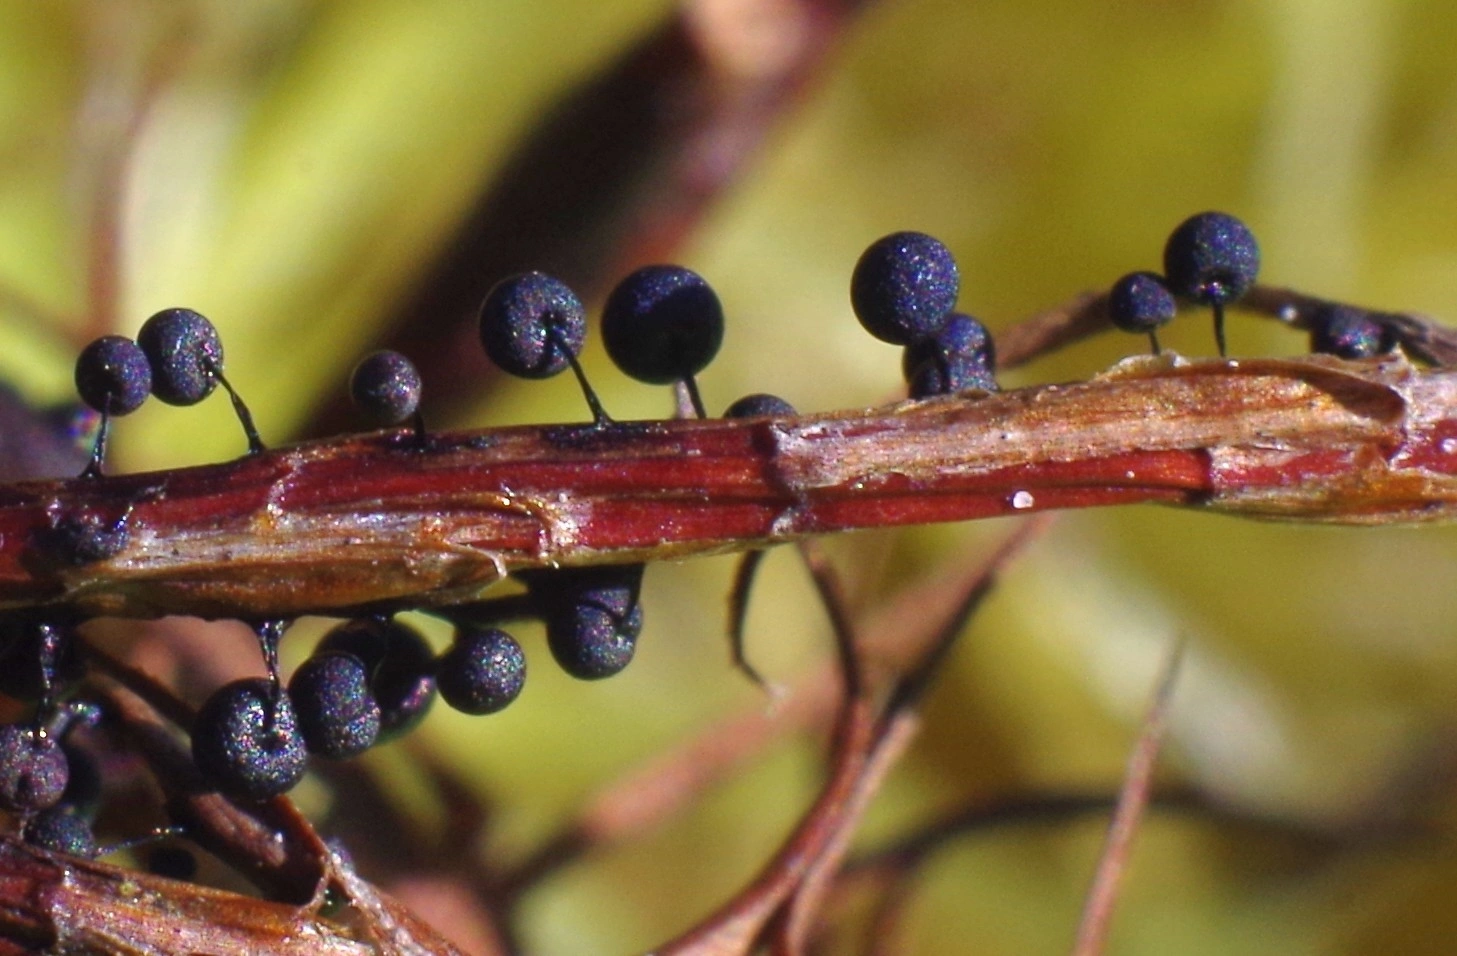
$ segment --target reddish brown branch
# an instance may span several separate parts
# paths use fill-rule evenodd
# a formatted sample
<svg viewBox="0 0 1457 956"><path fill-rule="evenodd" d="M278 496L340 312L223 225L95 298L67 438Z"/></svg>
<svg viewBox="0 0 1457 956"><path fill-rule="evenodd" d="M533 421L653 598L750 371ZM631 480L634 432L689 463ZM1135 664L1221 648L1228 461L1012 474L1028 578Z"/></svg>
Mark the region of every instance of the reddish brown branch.
<svg viewBox="0 0 1457 956"><path fill-rule="evenodd" d="M357 875L338 857L330 861L331 870L349 905L329 919L309 909L261 900L48 852L0 835L0 955L41 952L103 954L176 953L248 956L259 953L305 956L358 956L411 953L427 956L462 956L460 951Z"/></svg>
<svg viewBox="0 0 1457 956"><path fill-rule="evenodd" d="M440 436L422 451L399 433L378 433L288 447L225 464L105 479L21 483L0 488L0 599L7 607L62 603L85 613L139 616L178 614L256 619L384 605L439 605L472 598L511 570L554 565L638 561L753 548L835 531L1139 502L1194 505L1267 517L1358 523L1448 519L1457 496L1457 371L1419 371L1399 357L1354 364L1327 358L1188 362L1135 358L1088 382L1030 388L989 397L959 396L865 411L775 420L708 420L517 428ZM110 559L81 563L56 531L87 522L124 531L125 545Z"/></svg>
<svg viewBox="0 0 1457 956"><path fill-rule="evenodd" d="M262 952L316 956L320 954L365 954L377 951L344 925L289 905L267 902L31 848L7 836L0 839L0 954L26 952L109 953L177 953L252 954Z"/></svg>

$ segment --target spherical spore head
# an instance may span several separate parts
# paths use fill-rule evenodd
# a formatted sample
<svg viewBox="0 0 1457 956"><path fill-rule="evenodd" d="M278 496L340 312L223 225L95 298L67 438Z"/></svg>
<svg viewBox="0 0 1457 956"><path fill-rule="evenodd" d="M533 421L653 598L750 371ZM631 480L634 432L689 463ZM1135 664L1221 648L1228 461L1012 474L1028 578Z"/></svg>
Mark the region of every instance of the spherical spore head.
<svg viewBox="0 0 1457 956"><path fill-rule="evenodd" d="M1133 333L1148 333L1169 323L1176 316L1177 306L1175 298L1161 276L1151 272L1135 272L1123 276L1114 283L1108 295L1108 314L1113 325L1123 331Z"/></svg>
<svg viewBox="0 0 1457 956"><path fill-rule="evenodd" d="M1204 212L1191 217L1179 225L1168 238L1164 252L1165 280L1174 293L1207 305L1226 304L1237 300L1254 284L1260 265L1260 249L1254 236L1245 224L1233 216L1219 212Z"/></svg>
<svg viewBox="0 0 1457 956"><path fill-rule="evenodd" d="M310 753L333 759L346 759L362 753L374 744L379 734L382 710L370 691L368 670L358 657L350 653L325 651L313 655L300 665L291 678L288 690L305 746Z"/></svg>
<svg viewBox="0 0 1457 956"><path fill-rule="evenodd" d="M1346 359L1364 359L1387 353L1395 348L1396 340L1391 330L1364 310L1338 305L1325 305L1318 309L1312 317L1310 325L1311 352L1329 354Z"/></svg>
<svg viewBox="0 0 1457 956"><path fill-rule="evenodd" d="M764 393L753 393L736 400L724 412L723 418L789 417L797 414L796 409L787 401L775 395Z"/></svg>
<svg viewBox="0 0 1457 956"><path fill-rule="evenodd" d="M568 356L574 357L580 353L586 334L585 310L575 293L562 281L540 272L528 272L503 279L489 291L482 304L479 315L479 333L486 355L499 367L511 375L531 379L547 378L566 370L570 364Z"/></svg>
<svg viewBox="0 0 1457 956"><path fill-rule="evenodd" d="M452 708L467 714L482 715L500 711L516 699L523 688L526 674L526 661L520 645L511 635L497 628L459 628L451 645L436 661L436 684L442 698Z"/></svg>
<svg viewBox="0 0 1457 956"><path fill-rule="evenodd" d="M352 620L339 625L328 632L316 647L315 653L342 652L352 654L362 662L369 675L369 690L380 709L380 728L376 743L383 743L406 733L424 719L436 695L433 652L420 632L401 621L385 618L369 617Z"/></svg>
<svg viewBox="0 0 1457 956"><path fill-rule="evenodd" d="M622 279L607 297L602 316L602 333L605 347L613 362L628 376L648 384L668 384L697 374L710 363L721 347L724 331L724 316L719 299L707 282L694 271L674 265L651 265L639 269Z"/></svg>
<svg viewBox="0 0 1457 956"><path fill-rule="evenodd" d="M991 334L982 323L972 316L954 312L937 332L907 346L903 354L902 365L910 397L918 399L976 389L994 393L999 387L995 377L995 347Z"/></svg>
<svg viewBox="0 0 1457 956"><path fill-rule="evenodd" d="M117 335L105 335L89 343L78 356L75 368L75 386L83 402L96 411L116 416L129 414L141 406L153 389L152 371L142 350L131 339Z"/></svg>
<svg viewBox="0 0 1457 956"><path fill-rule="evenodd" d="M583 598L554 610L546 622L549 648L558 664L571 676L583 680L598 680L620 673L632 660L642 625L641 606L635 602L623 610L619 610L606 601L591 597Z"/></svg>
<svg viewBox="0 0 1457 956"><path fill-rule="evenodd" d="M61 798L69 780L69 762L63 750L52 736L39 732L30 724L0 725L0 808L18 813L42 810L55 805Z"/></svg>
<svg viewBox="0 0 1457 956"><path fill-rule="evenodd" d="M98 855L98 846L90 823L72 807L62 804L42 811L29 819L24 827L23 838L27 844L55 852L89 859Z"/></svg>
<svg viewBox="0 0 1457 956"><path fill-rule="evenodd" d="M281 795L296 785L305 773L307 755L289 696L264 678L244 678L228 683L213 693L198 711L192 730L192 751L194 762L203 775L227 796L257 801Z"/></svg>
<svg viewBox="0 0 1457 956"><path fill-rule="evenodd" d="M921 232L896 232L878 240L866 249L855 266L851 282L851 300L853 309L862 326L873 336L891 344L908 345L935 332L954 308L959 292L959 271L953 255L940 241Z"/></svg>
<svg viewBox="0 0 1457 956"><path fill-rule="evenodd" d="M372 421L383 426L394 425L404 421L417 411L422 393L422 383L418 371L412 362L398 351L381 350L372 353L360 361L353 370L350 381L350 394L355 405Z"/></svg>
<svg viewBox="0 0 1457 956"><path fill-rule="evenodd" d="M223 349L219 334L211 321L191 309L171 308L159 312L148 318L139 331L137 340L152 369L155 393L159 400L175 406L190 406L207 398L218 385L218 375L223 369Z"/></svg>
<svg viewBox="0 0 1457 956"><path fill-rule="evenodd" d="M524 578L529 593L541 608L545 622L549 647L558 664L571 676L585 680L601 679L619 673L631 661L642 626L642 612L639 599L644 564L559 569L538 573Z"/></svg>

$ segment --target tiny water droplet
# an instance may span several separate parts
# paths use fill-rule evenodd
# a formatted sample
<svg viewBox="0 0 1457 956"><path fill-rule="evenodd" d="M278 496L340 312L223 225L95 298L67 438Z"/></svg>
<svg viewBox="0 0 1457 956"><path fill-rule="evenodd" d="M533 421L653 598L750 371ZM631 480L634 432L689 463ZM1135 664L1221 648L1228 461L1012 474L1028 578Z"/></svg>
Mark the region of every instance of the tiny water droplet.
<svg viewBox="0 0 1457 956"><path fill-rule="evenodd" d="M1021 510L1031 509L1035 505L1035 500L1032 494L1025 490L1019 490L1012 495L1011 500L1011 505L1014 509Z"/></svg>

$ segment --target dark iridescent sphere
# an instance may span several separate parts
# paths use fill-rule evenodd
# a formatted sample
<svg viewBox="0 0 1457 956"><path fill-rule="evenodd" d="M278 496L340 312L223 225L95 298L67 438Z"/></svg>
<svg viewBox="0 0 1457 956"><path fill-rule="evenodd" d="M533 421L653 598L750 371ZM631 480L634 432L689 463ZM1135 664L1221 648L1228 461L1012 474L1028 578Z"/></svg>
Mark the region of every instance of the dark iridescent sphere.
<svg viewBox="0 0 1457 956"><path fill-rule="evenodd" d="M175 406L190 406L208 397L218 384L218 375L223 369L223 350L219 334L211 321L195 311L184 308L172 308L153 314L141 327L137 340L151 367L155 393L159 400Z"/></svg>
<svg viewBox="0 0 1457 956"><path fill-rule="evenodd" d="M129 414L141 406L153 389L152 371L142 350L130 339L117 335L105 335L89 343L78 357L75 368L75 384L78 393L84 403L99 412L117 416Z"/></svg>
<svg viewBox="0 0 1457 956"><path fill-rule="evenodd" d="M244 678L225 685L210 696L198 712L192 730L192 754L197 768L226 795L249 800L262 800L284 794L299 782L305 772L307 755L290 699L266 678Z"/></svg>
<svg viewBox="0 0 1457 956"><path fill-rule="evenodd" d="M493 628L462 628L457 630L453 643L436 662L436 683L442 699L453 708L468 714L481 715L497 712L515 700L523 687L526 674L526 661L520 645L506 632Z"/></svg>
<svg viewBox="0 0 1457 956"><path fill-rule="evenodd" d="M975 389L991 392L999 390L995 375L995 347L989 331L974 317L954 312L937 332L908 346L903 353L902 366L911 398L923 398Z"/></svg>
<svg viewBox="0 0 1457 956"><path fill-rule="evenodd" d="M630 663L643 624L639 596L644 565L633 565L559 569L526 578L528 590L541 608L545 621L549 647L558 664L571 676L584 680L601 679L618 673Z"/></svg>
<svg viewBox="0 0 1457 956"><path fill-rule="evenodd" d="M1335 355L1347 359L1369 358L1392 351L1396 344L1395 337L1389 328L1374 319L1364 310L1338 305L1321 306L1311 318L1311 352Z"/></svg>
<svg viewBox="0 0 1457 956"><path fill-rule="evenodd" d="M67 757L53 736L38 732L29 724L0 725L0 808L14 812L30 812L44 809L57 804L64 792L69 779L69 765Z"/></svg>
<svg viewBox="0 0 1457 956"><path fill-rule="evenodd" d="M415 413L419 405L422 392L422 384L418 371L410 360L400 353L382 349L367 356L355 367L350 380L350 393L354 404L372 420L381 425L394 425L404 421Z"/></svg>
<svg viewBox="0 0 1457 956"><path fill-rule="evenodd" d="M374 744L380 732L381 710L370 689L368 670L358 657L349 653L328 651L314 654L298 667L290 681L288 692L298 719L299 728L308 752L333 759L345 759L362 753Z"/></svg>
<svg viewBox="0 0 1457 956"><path fill-rule="evenodd" d="M380 728L376 743L383 743L410 730L424 718L435 697L434 656L427 642L417 630L399 621L372 617L352 620L337 626L327 633L317 646L315 653L340 652L351 654L361 660L368 672L371 693L380 710Z"/></svg>
<svg viewBox="0 0 1457 956"><path fill-rule="evenodd" d="M98 855L98 848L93 830L89 822L72 807L61 805L43 811L30 818L25 825L23 836L26 843L52 851L89 859Z"/></svg>
<svg viewBox="0 0 1457 956"><path fill-rule="evenodd" d="M1260 265L1260 248L1249 228L1237 218L1220 212L1206 212L1191 217L1178 226L1168 238L1164 252L1165 275L1168 286L1174 293L1208 305L1225 304L1235 301L1254 284Z"/></svg>
<svg viewBox="0 0 1457 956"><path fill-rule="evenodd" d="M725 411L724 418L787 417L797 415L796 410L789 402L775 395L764 393L755 393L743 397L731 404Z"/></svg>
<svg viewBox="0 0 1457 956"><path fill-rule="evenodd" d="M919 232L898 232L882 238L866 249L855 266L851 282L851 298L853 310L864 328L878 339L894 344L907 345L936 331L954 308L959 292L959 271L953 255L940 241Z"/></svg>
<svg viewBox="0 0 1457 956"><path fill-rule="evenodd" d="M620 282L607 297L602 316L602 333L606 350L613 361L627 376L651 384L668 384L697 374L710 363L721 347L724 330L724 316L718 297L702 277L688 269L671 265L653 265L636 270Z"/></svg>
<svg viewBox="0 0 1457 956"><path fill-rule="evenodd" d="M581 680L597 680L618 674L631 662L642 625L641 607L635 602L623 609L610 600L599 597L585 597L556 611L547 620L548 644L555 660L570 675Z"/></svg>
<svg viewBox="0 0 1457 956"><path fill-rule="evenodd" d="M529 272L501 280L487 293L479 314L479 331L482 344L490 360L509 374L530 379L547 378L563 371L570 366L568 355L574 357L580 353L586 336L586 312L576 294L560 280L540 272Z"/></svg>
<svg viewBox="0 0 1457 956"><path fill-rule="evenodd" d="M1131 333L1149 333L1169 323L1176 315L1177 305L1174 297L1161 276L1151 272L1135 272L1119 278L1111 288L1108 299L1108 316L1116 328Z"/></svg>

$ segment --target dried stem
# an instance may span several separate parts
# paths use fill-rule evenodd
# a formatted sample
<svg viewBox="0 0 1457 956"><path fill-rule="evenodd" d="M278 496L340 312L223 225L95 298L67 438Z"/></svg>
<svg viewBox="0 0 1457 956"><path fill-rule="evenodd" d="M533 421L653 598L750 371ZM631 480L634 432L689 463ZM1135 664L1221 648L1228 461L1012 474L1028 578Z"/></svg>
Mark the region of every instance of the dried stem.
<svg viewBox="0 0 1457 956"><path fill-rule="evenodd" d="M706 420L515 428L438 436L423 450L393 431L298 445L218 465L103 479L19 483L0 488L0 602L5 606L63 605L82 613L127 616L182 614L250 620L461 602L475 597L510 571L547 566L640 561L755 548L835 531L1141 502L1159 502L1286 519L1373 524L1451 519L1457 502L1457 371L1419 371L1401 357L1351 363L1320 356L1289 360L1185 361L1169 356L1131 359L1087 382L1029 388L987 397L957 396L866 411L775 420ZM112 558L81 563L56 530L87 522L110 527L120 548Z"/></svg>
<svg viewBox="0 0 1457 956"><path fill-rule="evenodd" d="M1168 712L1186 644L1182 639L1168 654L1137 742L1129 761L1124 782L1077 931L1073 956L1098 956L1104 951L1112 915L1133 841L1150 800L1154 767L1167 726Z"/></svg>
<svg viewBox="0 0 1457 956"><path fill-rule="evenodd" d="M8 836L0 841L0 955L41 952L105 954L166 953L209 953L221 956L248 956L261 952L307 956L362 956L379 952L368 940L344 924L289 905L263 901L29 847Z"/></svg>
<svg viewBox="0 0 1457 956"><path fill-rule="evenodd" d="M1389 329L1396 341L1412 359L1438 367L1457 366L1457 331L1428 316L1355 307L1283 287L1255 286L1237 303L1238 311L1278 321L1297 329L1310 330L1325 309L1336 306L1361 312ZM1011 369L1112 328L1107 312L1107 294L1085 292L1060 305L1038 312L997 335L998 368Z"/></svg>

